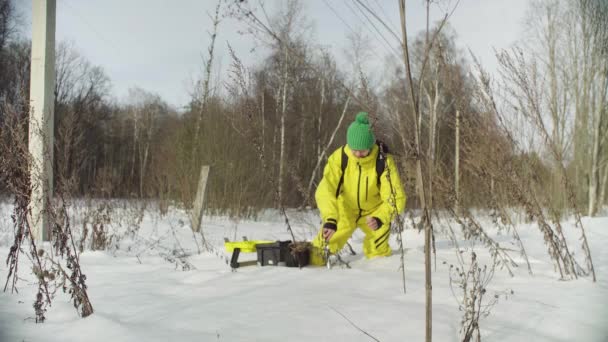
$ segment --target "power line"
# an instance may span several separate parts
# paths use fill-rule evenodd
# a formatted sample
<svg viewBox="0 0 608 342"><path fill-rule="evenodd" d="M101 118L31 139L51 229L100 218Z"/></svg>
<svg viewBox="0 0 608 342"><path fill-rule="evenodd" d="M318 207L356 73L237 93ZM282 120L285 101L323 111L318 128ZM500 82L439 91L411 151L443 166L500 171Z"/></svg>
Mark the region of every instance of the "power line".
<svg viewBox="0 0 608 342"><path fill-rule="evenodd" d="M381 44L384 45L385 50L390 51L394 53L393 49L388 41L380 34L376 31L375 33L372 29L370 29L368 25L364 25L365 27L372 36L376 36L379 35L381 39ZM363 18L358 14L356 10L349 5L347 0L343 0L346 6L357 18L359 20L362 22L366 21L370 22L368 18ZM377 29L372 23L372 27L377 30ZM360 10L358 7L356 8Z"/></svg>
<svg viewBox="0 0 608 342"><path fill-rule="evenodd" d="M330 9L351 32L354 32L354 30L340 15L328 2L327 0L323 0L327 7L330 8Z"/></svg>
<svg viewBox="0 0 608 342"><path fill-rule="evenodd" d="M86 20L83 15L78 12L73 6L69 4L69 1L65 0L60 0L61 4L68 8L72 16L74 17L86 26L96 35L98 39L102 41L110 47L115 51L120 51L116 44L115 44L107 38L90 24L91 20Z"/></svg>
<svg viewBox="0 0 608 342"><path fill-rule="evenodd" d="M387 22L381 18L379 16L376 12L370 9L371 6L368 6L364 4L362 0L356 0L357 5L358 4L362 7L380 23L395 39L397 41L401 44L401 37L397 35L390 26L388 26ZM368 18L368 19L373 26L372 20ZM367 17L361 9L359 8L360 11Z"/></svg>
<svg viewBox="0 0 608 342"><path fill-rule="evenodd" d="M370 24L374 29L380 38L385 42L388 47L395 55L398 59L399 53L399 51L396 51L392 45L385 36L378 28L374 23L373 21L365 12L360 6L365 6L359 1L355 1L355 5L357 8ZM387 29L388 31L394 35L395 35L393 31L388 28ZM373 12L366 7L366 8L370 13L374 14ZM378 21L382 23L382 22L377 16L375 17L379 20ZM395 37L398 43L399 41L398 37L395 36Z"/></svg>
<svg viewBox="0 0 608 342"><path fill-rule="evenodd" d="M347 27L351 34L355 35L355 31L344 19L329 3L327 0L323 0L326 5L338 18L343 24ZM372 53L379 59L381 59L381 56L379 55L377 51L372 49Z"/></svg>
<svg viewBox="0 0 608 342"><path fill-rule="evenodd" d="M390 18L384 10L384 9L380 4L378 1L379 0L374 0L374 1L382 13L384 17L386 23L388 24L390 23L391 25L395 24L391 22Z"/></svg>

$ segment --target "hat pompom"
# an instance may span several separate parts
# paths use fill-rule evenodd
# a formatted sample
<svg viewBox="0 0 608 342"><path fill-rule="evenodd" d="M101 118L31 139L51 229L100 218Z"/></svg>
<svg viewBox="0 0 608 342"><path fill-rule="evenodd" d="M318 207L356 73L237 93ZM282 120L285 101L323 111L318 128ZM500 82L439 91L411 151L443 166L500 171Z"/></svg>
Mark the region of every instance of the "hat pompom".
<svg viewBox="0 0 608 342"><path fill-rule="evenodd" d="M364 112L359 112L356 116L356 122L363 124L369 124L368 113Z"/></svg>

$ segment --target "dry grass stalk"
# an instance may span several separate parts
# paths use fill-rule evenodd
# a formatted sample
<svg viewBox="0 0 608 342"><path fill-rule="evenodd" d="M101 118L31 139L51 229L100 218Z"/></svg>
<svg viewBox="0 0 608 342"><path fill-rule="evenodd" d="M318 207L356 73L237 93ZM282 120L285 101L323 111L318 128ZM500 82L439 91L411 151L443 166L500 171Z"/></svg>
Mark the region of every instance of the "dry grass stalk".
<svg viewBox="0 0 608 342"><path fill-rule="evenodd" d="M13 108L6 108L7 115L1 129L0 156L0 177L8 184L8 189L15 197L15 203L12 217L15 228L15 239L8 256L9 272L4 290L5 292L10 281L12 290L16 291L18 277L19 255L24 252L22 246L29 241L29 251L28 255L34 266L32 270L38 281L38 289L34 305L36 317L36 322L44 322L47 308L51 303L57 288L62 288L70 293L73 303L81 316L85 317L93 313L93 309L87 294L86 277L83 273L80 265L78 252L71 230L65 195L63 191L70 188L64 185L71 183L69 179L58 177L58 192L55 196L57 204L50 200L48 207L44 209L44 214L49 216L49 221L52 226L50 234L51 246L57 256L63 259L71 273L66 273L60 263L53 260L53 255L36 245L36 241L33 235L29 209L31 194L30 172L37 172L31 161L31 157L28 150L26 125L27 119L26 111L20 111Z"/></svg>
<svg viewBox="0 0 608 342"><path fill-rule="evenodd" d="M496 305L501 295L506 299L513 294L512 290L497 292L489 298L488 290L488 286L493 278L496 266L495 262L489 269L486 264L482 267L480 266L475 252L471 252L471 261L468 267L464 264L457 266L449 265L450 277L450 288L459 305L459 310L463 312L460 333L461 341L466 342L472 341L481 342L481 337L479 321L487 316L491 313L491 309ZM461 293L458 296L454 290L454 284L460 289Z"/></svg>

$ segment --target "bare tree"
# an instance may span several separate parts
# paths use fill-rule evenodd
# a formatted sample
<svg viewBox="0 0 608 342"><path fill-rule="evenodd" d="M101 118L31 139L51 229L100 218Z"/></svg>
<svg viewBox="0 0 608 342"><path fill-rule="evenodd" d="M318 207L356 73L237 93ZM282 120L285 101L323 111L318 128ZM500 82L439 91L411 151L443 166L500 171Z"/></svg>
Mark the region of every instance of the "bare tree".
<svg viewBox="0 0 608 342"><path fill-rule="evenodd" d="M533 52L536 77L540 87L546 86L548 90L547 101L540 103L543 114L544 124L556 149L566 162L572 160L570 168L574 171L575 201L580 205L585 202L588 215L594 216L600 202L602 183L601 173L604 157L601 152L605 147L605 105L607 101L606 47L608 12L606 3L602 1L590 0L564 1L560 0L535 0L532 4L529 16L529 23L532 40L529 45L529 50Z"/></svg>
<svg viewBox="0 0 608 342"><path fill-rule="evenodd" d="M10 38L15 32L15 21L16 15L13 0L0 0L0 51L5 47Z"/></svg>
<svg viewBox="0 0 608 342"><path fill-rule="evenodd" d="M328 148L331 146L338 130L341 126L341 124L347 111L350 100L350 98L347 98L345 105L337 125L334 130L329 139L327 143L320 154L318 155L316 163L309 181L307 192L308 196L311 194L312 190L313 182L323 159L326 157ZM307 196L304 203L308 201L308 197Z"/></svg>
<svg viewBox="0 0 608 342"><path fill-rule="evenodd" d="M24 89L29 89L29 81L30 73L29 66L31 62L30 54L31 44L20 37L18 29L22 24L21 16L18 12L18 7L14 0L0 0L0 123L7 114L6 109L2 104L7 103L21 106L29 103L29 95L22 96L30 92L23 92Z"/></svg>
<svg viewBox="0 0 608 342"><path fill-rule="evenodd" d="M592 79L590 105L592 115L591 162L589 173L588 216L594 216L603 200L600 196L600 189L602 185L600 175L602 164L607 164L608 160L600 151L608 147L606 139L607 131L604 123L608 120L608 114L606 108L608 104L608 5L605 1L593 0L579 0L579 8L581 20L589 22L589 36L584 38L591 40L591 57Z"/></svg>
<svg viewBox="0 0 608 342"><path fill-rule="evenodd" d="M212 34L210 32L211 41L208 48L208 54L207 58L204 62L204 76L198 83L196 89L195 97L198 107L198 112L196 116L195 129L192 152L192 160L195 161L197 157L197 150L199 143L199 136L204 115L207 108L209 98L211 94L210 84L214 58L215 43L218 32L218 29L220 21L220 15L221 1L218 1L216 7L214 16L209 18L212 20L213 28Z"/></svg>
<svg viewBox="0 0 608 342"><path fill-rule="evenodd" d="M280 119L280 141L278 184L278 196L277 200L279 206L283 205L285 169L287 160L286 149L286 135L287 113L289 94L293 93L295 84L297 84L297 78L296 74L290 73L291 69L297 66L300 60L292 56L293 51L291 45L297 37L295 36L298 23L300 19L302 8L300 2L295 0L290 0L288 3L284 13L278 15L275 25L279 37L278 46L279 82L278 87L280 103L279 115Z"/></svg>
<svg viewBox="0 0 608 342"><path fill-rule="evenodd" d="M133 149L131 175L133 178L137 170L139 189L139 196L141 199L144 195L144 183L148 170L148 165L151 146L154 136L158 129L158 122L161 117L167 113L168 107L158 95L150 93L140 88L131 88L129 92L130 103L129 110L133 126Z"/></svg>

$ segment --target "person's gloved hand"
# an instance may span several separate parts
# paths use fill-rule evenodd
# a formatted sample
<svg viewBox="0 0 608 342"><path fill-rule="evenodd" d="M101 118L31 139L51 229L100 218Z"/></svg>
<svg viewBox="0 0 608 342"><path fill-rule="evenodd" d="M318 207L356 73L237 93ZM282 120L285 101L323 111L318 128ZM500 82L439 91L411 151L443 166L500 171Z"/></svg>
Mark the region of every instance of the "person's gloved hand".
<svg viewBox="0 0 608 342"><path fill-rule="evenodd" d="M322 233L323 238L327 241L329 241L336 231L337 229L337 224L335 219L329 219L325 222L323 226Z"/></svg>
<svg viewBox="0 0 608 342"><path fill-rule="evenodd" d="M369 216L366 218L366 222L368 226L369 227L373 230L377 230L379 228L383 225L382 221L376 217Z"/></svg>

